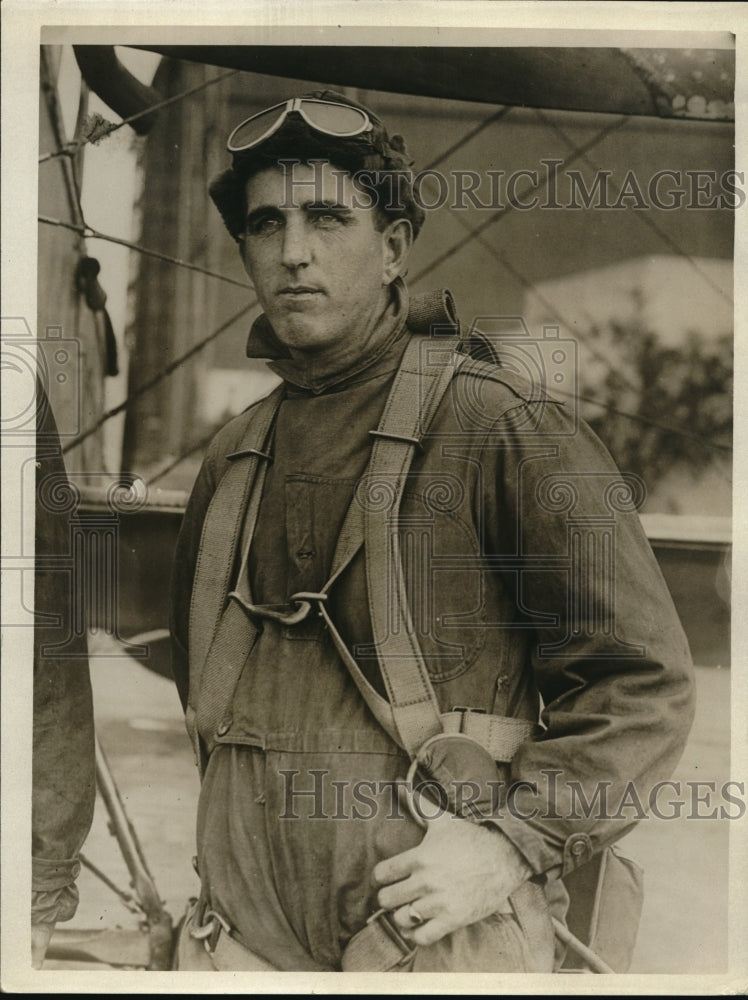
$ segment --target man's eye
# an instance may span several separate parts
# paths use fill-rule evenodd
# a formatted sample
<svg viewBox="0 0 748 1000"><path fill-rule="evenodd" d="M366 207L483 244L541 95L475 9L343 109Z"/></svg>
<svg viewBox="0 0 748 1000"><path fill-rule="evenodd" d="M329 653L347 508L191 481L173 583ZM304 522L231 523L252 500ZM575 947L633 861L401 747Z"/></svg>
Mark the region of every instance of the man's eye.
<svg viewBox="0 0 748 1000"><path fill-rule="evenodd" d="M247 227L247 232L251 235L268 235L272 234L280 229L282 225L282 219L269 216L265 216L258 219L249 220Z"/></svg>
<svg viewBox="0 0 748 1000"><path fill-rule="evenodd" d="M335 227L343 224L345 220L340 214L333 211L318 210L313 213L313 217L315 224L325 228Z"/></svg>

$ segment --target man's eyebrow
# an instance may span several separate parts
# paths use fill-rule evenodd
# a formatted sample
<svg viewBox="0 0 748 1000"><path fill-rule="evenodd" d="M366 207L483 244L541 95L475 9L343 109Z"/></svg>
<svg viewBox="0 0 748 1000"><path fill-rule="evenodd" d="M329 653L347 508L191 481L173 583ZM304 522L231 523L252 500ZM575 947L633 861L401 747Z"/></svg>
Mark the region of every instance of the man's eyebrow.
<svg viewBox="0 0 748 1000"><path fill-rule="evenodd" d="M245 221L248 224L269 215L273 215L280 214L280 210L278 206L269 204L259 206L248 213Z"/></svg>
<svg viewBox="0 0 748 1000"><path fill-rule="evenodd" d="M317 214L323 212L329 212L348 217L353 215L353 209L349 205L330 199L304 202L294 207L299 207L304 211ZM283 215L283 211L286 206L269 203L255 208L247 214L245 224L250 225L268 217L278 217Z"/></svg>
<svg viewBox="0 0 748 1000"><path fill-rule="evenodd" d="M306 210L318 212L321 211L330 211L342 214L352 214L352 208L348 205L337 202L333 200L321 200L312 202L305 203L302 207Z"/></svg>

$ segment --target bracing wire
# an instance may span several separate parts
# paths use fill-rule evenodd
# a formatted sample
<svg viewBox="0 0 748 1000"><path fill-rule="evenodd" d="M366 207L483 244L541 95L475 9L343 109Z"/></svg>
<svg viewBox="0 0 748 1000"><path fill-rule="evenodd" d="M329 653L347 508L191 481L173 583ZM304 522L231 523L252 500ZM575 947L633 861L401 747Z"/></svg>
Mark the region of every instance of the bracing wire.
<svg viewBox="0 0 748 1000"><path fill-rule="evenodd" d="M129 394L125 400L106 411L88 428L61 448L64 455L97 432L107 421L125 411L130 404L174 372L183 364L198 353L257 305L258 301L254 300L241 309L210 334L194 345L186 352L157 373L148 381ZM78 184L73 183L69 192L73 198L75 215L82 221L80 225L40 216L38 221L50 225L59 226L75 232L85 238L97 238L120 245L145 255L249 289L253 287L247 283L238 281L227 276L113 236L100 233L85 223ZM113 131L139 117L189 96L239 72L231 71L148 108L124 120L109 131ZM71 151L60 146L56 155ZM86 143L82 142L76 145L76 151ZM59 143L62 136L57 132Z"/></svg>
<svg viewBox="0 0 748 1000"><path fill-rule="evenodd" d="M512 110L512 106L503 106L494 113L487 117L475 127L469 131L451 146L445 150L423 168L423 172L433 170L455 152L462 148L470 141L490 126L503 118Z"/></svg>
<svg viewBox="0 0 748 1000"><path fill-rule="evenodd" d="M652 427L697 443L707 448L731 454L733 450L732 446L718 442L708 440L700 436L647 416L623 410L595 398L578 393L569 393L554 387L552 393L566 396L598 407L616 415L647 426Z"/></svg>
<svg viewBox="0 0 748 1000"><path fill-rule="evenodd" d="M218 76L205 81L189 90L165 99L129 116L117 123L111 123L95 135L85 136L78 140L74 140L61 146L56 150L41 155L37 161L41 164L61 156L73 156L84 146L92 142L97 143L124 126L130 124L134 121L153 113L165 107L185 99L211 86L221 82L237 74L239 70L231 70Z"/></svg>
<svg viewBox="0 0 748 1000"><path fill-rule="evenodd" d="M132 402L152 389L198 353L257 305L255 299L229 318L210 334L195 344L183 354L168 364L149 380L138 387L124 400L104 413L98 420L79 435L63 447L62 452L66 453L79 445L93 434L109 420L125 411Z"/></svg>
<svg viewBox="0 0 748 1000"><path fill-rule="evenodd" d="M493 246L484 239L483 234L489 227L503 218L530 194L543 190L548 182L547 176L544 181L527 187L516 199L494 213L490 219L473 229L460 213L455 213L460 224L468 230L467 236L455 244L419 272L412 281L415 285L445 261L474 240L478 242L498 260L526 287L536 289L532 282L519 273ZM696 442L705 447L732 453L731 446L717 443L683 430L667 425L647 416L621 410L593 398L576 395L576 399L604 408L617 415L641 424L658 428ZM571 146L570 154L560 166L567 166L580 158L589 163L585 154L611 133L629 121L629 115L603 128L587 143L579 147L572 145L566 136L567 145ZM498 114L490 116L432 163L431 167L441 162L470 138L482 131L484 127L499 119L508 109L502 108ZM608 359L590 343L589 338L579 335L585 342L587 348L596 359L608 365ZM559 319L571 329L571 325L559 315ZM660 235L667 237L653 224ZM550 305L558 315L557 310L546 301L546 306Z"/></svg>
<svg viewBox="0 0 748 1000"><path fill-rule="evenodd" d="M638 211L634 214L646 225L672 250L680 257L685 260L704 282L722 298L732 306L734 300L706 273L701 269L696 261L678 243L655 222L650 213ZM552 129L571 150L576 148L573 142L559 124L546 116L540 109L534 109L535 116L547 127ZM585 154L581 157L583 162L594 171L601 168ZM618 191L620 195L620 186Z"/></svg>
<svg viewBox="0 0 748 1000"><path fill-rule="evenodd" d="M78 233L86 239L98 239L125 247L146 256L154 258L237 286L251 290L253 286L247 282L232 278L223 274L143 246L114 236L102 233L85 224L80 225L40 215L37 221L47 225L62 227Z"/></svg>
<svg viewBox="0 0 748 1000"><path fill-rule="evenodd" d="M529 184L521 193L501 208L496 210L487 220L467 233L465 237L459 240L435 258L420 271L413 279L413 284L416 284L469 244L475 236L482 233L499 222L518 206L527 195L541 191L547 186L548 176L536 184ZM623 126L629 120L626 115L606 125L587 143L580 147L559 165L565 167L579 159L586 152L600 143L610 134Z"/></svg>
<svg viewBox="0 0 748 1000"><path fill-rule="evenodd" d="M185 450L145 481L146 486L150 487L165 477L184 461L193 455L203 451L208 445L215 435L215 429L211 429L211 431L197 442L191 445Z"/></svg>

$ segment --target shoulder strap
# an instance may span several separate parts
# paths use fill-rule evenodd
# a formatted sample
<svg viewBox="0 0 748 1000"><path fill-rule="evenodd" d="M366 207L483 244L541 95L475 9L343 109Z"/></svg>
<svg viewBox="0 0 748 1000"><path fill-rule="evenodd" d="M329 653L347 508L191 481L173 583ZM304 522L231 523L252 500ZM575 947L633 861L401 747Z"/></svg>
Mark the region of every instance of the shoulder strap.
<svg viewBox="0 0 748 1000"><path fill-rule="evenodd" d="M377 721L412 757L429 736L442 732L444 728L436 696L415 634L409 608L399 549L398 517L403 492L414 453L428 429L457 369L465 357L456 353L457 339L412 336L393 384L378 429L372 433L375 439L367 475L361 480L349 508L338 543L331 578L323 590L327 591L364 541L365 546L368 604L376 651L388 698L384 699L371 686L335 628L322 601L321 611L340 655Z"/></svg>
<svg viewBox="0 0 748 1000"><path fill-rule="evenodd" d="M428 430L453 376L468 356L455 352L457 341L415 336L408 346L377 430L368 472L350 504L336 548L331 576L322 591L326 594L365 541L368 603L375 648L388 696L384 699L373 687L344 642L322 599L318 607L340 656L376 721L412 757L429 737L440 733L463 733L480 743L497 762L510 762L520 745L535 735L537 727L529 721L456 709L442 714L412 624L399 549L398 515L407 477L415 451Z"/></svg>
<svg viewBox="0 0 748 1000"><path fill-rule="evenodd" d="M261 495L261 485L267 466L267 441L284 394L284 386L279 386L258 404L238 449L229 457L231 464L219 483L209 506L203 526L193 585L189 627L190 682L186 720L199 763L201 755L198 731L213 731L232 695L235 683L222 668L227 661L222 658L221 647L229 634L234 634L224 621L226 611L234 608L234 601L226 604L239 538L246 523L250 522L249 535L256 519ZM244 634L245 623L251 624L244 613L234 614L235 608L231 613L236 619L233 625L242 629L241 641L252 645L255 637Z"/></svg>
<svg viewBox="0 0 748 1000"><path fill-rule="evenodd" d="M356 495L363 508L368 602L374 640L383 678L402 746L412 756L428 738L442 731L439 706L415 632L408 603L400 553L399 511L407 477L415 452L429 426L463 356L455 353L456 339L444 344L429 338L414 337L410 342L386 405L375 439L367 483ZM389 503L382 503L378 494L383 490Z"/></svg>

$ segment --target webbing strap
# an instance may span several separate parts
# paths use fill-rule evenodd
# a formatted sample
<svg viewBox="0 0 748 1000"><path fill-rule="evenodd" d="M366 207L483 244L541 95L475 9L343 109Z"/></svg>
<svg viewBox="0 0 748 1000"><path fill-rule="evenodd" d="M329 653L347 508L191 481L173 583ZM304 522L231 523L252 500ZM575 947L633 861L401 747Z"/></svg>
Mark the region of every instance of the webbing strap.
<svg viewBox="0 0 748 1000"><path fill-rule="evenodd" d="M428 428L437 409L463 356L455 354L453 341L436 344L431 338L413 338L409 343L391 391L374 441L368 474L353 500L363 506L363 515L368 601L375 647L401 745L413 756L426 739L442 731L439 705L420 648L411 617L400 553L399 510L407 476L417 443Z"/></svg>
<svg viewBox="0 0 748 1000"><path fill-rule="evenodd" d="M462 733L479 743L497 763L510 763L521 745L536 735L538 727L529 721L467 710L455 710L439 714L439 730L448 733ZM371 684L341 637L324 603L320 603L319 610L339 655L371 712L378 723L398 745L403 746L395 712L389 701L381 696Z"/></svg>
<svg viewBox="0 0 748 1000"><path fill-rule="evenodd" d="M501 716L466 709L453 711L440 715L444 732L450 734L461 733L473 739L486 749L494 760L501 763L510 763L521 745L536 736L540 727L524 719Z"/></svg>
<svg viewBox="0 0 748 1000"><path fill-rule="evenodd" d="M241 669L256 636L256 631L249 618L233 600L226 604L236 550L243 530L250 539L258 513L268 456L263 451L285 390L280 385L274 392L261 401L230 466L222 478L210 503L203 526L194 579L189 623L190 683L187 723L200 764L201 751L198 733L203 732L209 743L231 699Z"/></svg>
<svg viewBox="0 0 748 1000"><path fill-rule="evenodd" d="M389 611L382 602L389 597L395 627L404 640L394 649L376 646L380 669L390 700L382 697L370 683L343 640L323 601L318 608L338 653L376 720L393 740L412 756L429 735L442 731L438 704L415 635L405 635L410 616L399 552L395 550L390 563L389 536L397 533L397 512L417 442L429 426L462 356L454 354L454 340L435 348L427 338L413 337L407 346L377 430L367 473L350 502L336 545L330 577L322 590L326 594L366 541L367 590L374 641L387 634L387 624L382 619ZM438 357L425 365L424 358L427 350L438 350ZM385 523L368 517L378 509L386 516ZM397 661L388 659L392 653L400 654ZM417 694L413 704L406 703L413 693ZM381 509L382 497L390 501ZM386 589L390 577L392 590Z"/></svg>

